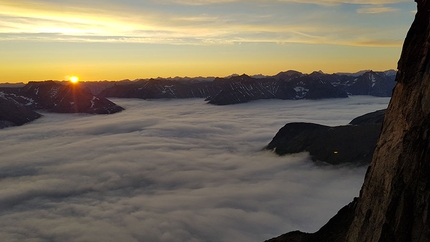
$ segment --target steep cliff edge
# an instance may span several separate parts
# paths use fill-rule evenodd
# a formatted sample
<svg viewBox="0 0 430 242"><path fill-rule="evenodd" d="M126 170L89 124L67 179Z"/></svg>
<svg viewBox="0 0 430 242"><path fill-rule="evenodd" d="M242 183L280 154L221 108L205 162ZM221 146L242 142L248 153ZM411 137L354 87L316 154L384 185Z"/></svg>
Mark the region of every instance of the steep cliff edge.
<svg viewBox="0 0 430 242"><path fill-rule="evenodd" d="M346 237L347 241L430 241L430 235L430 79L430 1L418 0L418 11L413 24L406 37L398 67L397 84L391 101L387 110L383 127L371 165L369 169L362 188L353 220Z"/></svg>
<svg viewBox="0 0 430 242"><path fill-rule="evenodd" d="M349 210L354 215L351 223L336 222L339 214L328 223L332 229L318 236L318 232L311 234L292 232L269 241L348 241L353 242L362 241L371 242L406 241L419 242L430 241L430 51L430 1L424 0L417 0L418 9L415 19L407 35L398 65L397 83L390 103L386 113L380 138L358 199L354 209ZM335 238L325 236L335 234Z"/></svg>

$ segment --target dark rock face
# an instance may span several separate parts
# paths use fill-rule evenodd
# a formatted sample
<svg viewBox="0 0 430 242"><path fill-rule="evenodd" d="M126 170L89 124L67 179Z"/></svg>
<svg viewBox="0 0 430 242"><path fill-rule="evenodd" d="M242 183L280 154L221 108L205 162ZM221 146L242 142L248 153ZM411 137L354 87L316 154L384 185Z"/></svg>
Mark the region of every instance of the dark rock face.
<svg viewBox="0 0 430 242"><path fill-rule="evenodd" d="M282 72L272 77L256 78L247 75L233 76L226 78L216 78L211 82L207 81L203 82L185 82L178 80L156 79L138 81L130 84L115 85L102 91L99 95L106 97L129 98L155 99L160 98L205 98L209 104L220 105L225 105L248 102L253 100L266 99L312 99L335 98L347 98L348 94L355 95L391 96L395 76L387 74L383 72L375 72L369 71L357 77L353 76L330 74L332 75L316 72L308 75L295 71Z"/></svg>
<svg viewBox="0 0 430 242"><path fill-rule="evenodd" d="M397 85L386 114L380 140L360 194L354 218L347 235L347 241L430 241L430 101L430 61L429 57L430 21L430 1L418 0L418 11L413 24L406 37L398 68Z"/></svg>
<svg viewBox="0 0 430 242"><path fill-rule="evenodd" d="M281 155L296 153L308 151L314 160L326 162L330 164L340 164L344 163L365 164L370 163L380 133L382 120L384 115L384 109L376 112L368 114L358 117L352 121L353 125L349 125L333 127L309 123L290 123L281 128L266 148L275 152L276 154Z"/></svg>
<svg viewBox="0 0 430 242"><path fill-rule="evenodd" d="M354 125L373 124L382 124L384 120L385 112L386 114L386 109L382 109L384 110L378 110L374 112L369 113L358 117L352 120L349 124Z"/></svg>
<svg viewBox="0 0 430 242"><path fill-rule="evenodd" d="M398 67L397 82L392 98L386 113L380 138L378 142L372 162L369 168L355 208L350 212L353 217L351 224L337 223L332 226L331 232L336 234L339 230L348 231L344 234L339 234L336 239L352 242L362 241L371 242L405 241L418 242L430 241L430 97L430 60L429 56L430 44L430 1L422 0L415 0L418 4L418 11L414 21L406 37ZM296 241L297 233L308 241L334 241L313 235L297 232L294 236L278 238L272 241Z"/></svg>
<svg viewBox="0 0 430 242"><path fill-rule="evenodd" d="M3 92L0 92L0 129L13 126L19 126L32 121L42 116L31 109L27 107L22 105L14 100L13 95L9 95Z"/></svg>

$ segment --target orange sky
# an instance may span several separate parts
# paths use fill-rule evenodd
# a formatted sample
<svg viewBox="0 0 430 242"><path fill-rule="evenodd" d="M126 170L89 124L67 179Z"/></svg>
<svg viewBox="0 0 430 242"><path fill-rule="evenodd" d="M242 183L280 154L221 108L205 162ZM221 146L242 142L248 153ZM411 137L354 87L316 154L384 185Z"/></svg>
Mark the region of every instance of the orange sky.
<svg viewBox="0 0 430 242"><path fill-rule="evenodd" d="M183 0L141 1L133 0L79 1L55 0L2 0L0 4L0 45L2 56L0 60L0 82L27 82L31 80L62 80L71 75L80 76L81 80L114 80L178 76L225 76L236 73L273 75L281 71L292 69L304 72L319 70L326 72L353 72L365 69L381 70L395 69L401 50L401 45L414 16L415 2L399 0L360 1L350 0L295 1L291 0L275 1L255 0L251 1L231 0L216 1L208 0L189 1Z"/></svg>

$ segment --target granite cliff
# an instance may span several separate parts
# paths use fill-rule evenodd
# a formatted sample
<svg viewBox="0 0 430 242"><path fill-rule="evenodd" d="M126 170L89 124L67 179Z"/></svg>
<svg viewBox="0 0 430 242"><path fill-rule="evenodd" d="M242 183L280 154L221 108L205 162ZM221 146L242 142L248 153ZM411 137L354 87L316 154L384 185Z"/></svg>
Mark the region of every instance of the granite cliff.
<svg viewBox="0 0 430 242"><path fill-rule="evenodd" d="M374 242L402 241L419 242L430 241L430 1L424 0L416 0L418 10L413 23L406 37L398 65L397 83L393 95L386 113L380 137L370 166L367 172L359 197L340 211L320 230L315 233L309 234L295 231L268 241L344 241L355 242L359 241Z"/></svg>

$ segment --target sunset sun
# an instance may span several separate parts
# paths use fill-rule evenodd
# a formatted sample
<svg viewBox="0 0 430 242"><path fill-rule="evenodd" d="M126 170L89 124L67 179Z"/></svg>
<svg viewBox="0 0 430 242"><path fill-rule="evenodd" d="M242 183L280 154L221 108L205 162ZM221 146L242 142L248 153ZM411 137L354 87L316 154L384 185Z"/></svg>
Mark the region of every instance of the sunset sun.
<svg viewBox="0 0 430 242"><path fill-rule="evenodd" d="M75 76L72 76L69 78L70 82L74 83L78 83L79 81L79 77Z"/></svg>

